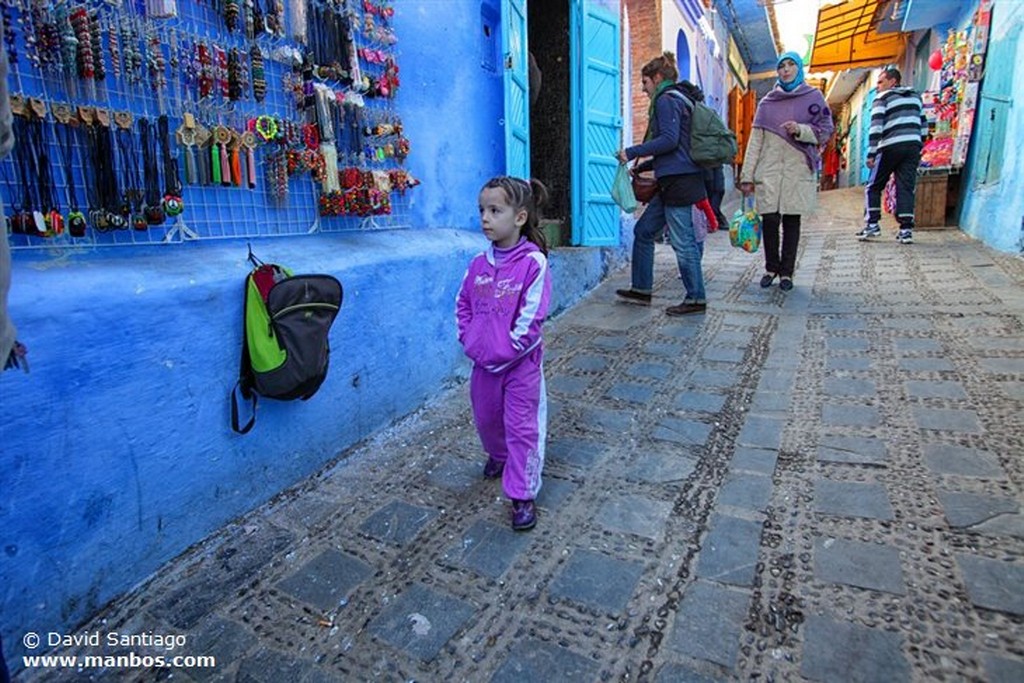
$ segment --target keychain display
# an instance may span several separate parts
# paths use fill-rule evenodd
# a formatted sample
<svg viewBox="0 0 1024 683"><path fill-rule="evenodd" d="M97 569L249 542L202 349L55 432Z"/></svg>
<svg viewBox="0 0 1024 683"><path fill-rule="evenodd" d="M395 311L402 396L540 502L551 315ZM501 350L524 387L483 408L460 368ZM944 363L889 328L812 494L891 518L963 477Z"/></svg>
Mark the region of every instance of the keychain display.
<svg viewBox="0 0 1024 683"><path fill-rule="evenodd" d="M12 212L8 225L18 237L13 248L37 245L60 238L91 239L98 244L124 243L117 237L165 225L165 232L138 236L143 242L172 236L173 231L219 218L224 210L266 212L267 224L279 224L272 211L285 211L293 222L305 206L314 217L392 216L397 198L420 183L401 167L412 148L394 104L400 88L398 41L391 24L395 11L390 2L283 2L279 0L202 0L184 4L171 0L82 3L19 0L0 6L4 43L15 82L28 91L15 94L18 146L0 166L0 189ZM249 218L232 224L238 231L261 227ZM352 229L356 223L324 223L320 229ZM308 232L304 225L292 229L297 234Z"/></svg>

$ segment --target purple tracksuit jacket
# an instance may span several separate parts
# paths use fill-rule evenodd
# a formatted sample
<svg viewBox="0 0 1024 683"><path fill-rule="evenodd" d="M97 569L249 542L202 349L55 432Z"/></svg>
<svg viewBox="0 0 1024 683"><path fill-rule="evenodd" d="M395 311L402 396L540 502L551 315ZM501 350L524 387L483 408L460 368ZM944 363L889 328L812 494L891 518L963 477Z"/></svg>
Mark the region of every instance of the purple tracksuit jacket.
<svg viewBox="0 0 1024 683"><path fill-rule="evenodd" d="M483 448L491 458L505 463L502 480L505 494L515 500L533 500L540 488L546 436L547 401L543 373L543 348L541 328L548 311L551 287L547 259L536 245L524 239L508 251L490 247L471 261L457 296L456 307L459 340L474 365L469 386L474 417Z"/></svg>

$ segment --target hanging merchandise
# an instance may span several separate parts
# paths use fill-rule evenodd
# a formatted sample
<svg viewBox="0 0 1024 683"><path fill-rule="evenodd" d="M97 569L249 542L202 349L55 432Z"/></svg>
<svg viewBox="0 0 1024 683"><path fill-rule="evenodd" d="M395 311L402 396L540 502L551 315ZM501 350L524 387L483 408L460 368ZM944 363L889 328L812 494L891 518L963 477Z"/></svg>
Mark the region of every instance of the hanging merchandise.
<svg viewBox="0 0 1024 683"><path fill-rule="evenodd" d="M11 207L12 248L59 247L62 242L100 246L180 241L188 237L233 237L408 226L408 191L420 183L404 167L412 146L398 110L400 77L392 3L364 1L202 0L184 3L173 0L102 1L18 0L0 4L4 45L11 67L18 146L0 165L0 194Z"/></svg>

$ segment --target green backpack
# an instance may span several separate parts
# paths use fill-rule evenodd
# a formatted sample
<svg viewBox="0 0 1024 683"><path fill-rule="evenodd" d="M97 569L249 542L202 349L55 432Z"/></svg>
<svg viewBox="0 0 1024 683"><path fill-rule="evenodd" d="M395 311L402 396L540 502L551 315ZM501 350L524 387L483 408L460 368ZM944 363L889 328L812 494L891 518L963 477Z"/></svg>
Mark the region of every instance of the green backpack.
<svg viewBox="0 0 1024 683"><path fill-rule="evenodd" d="M294 275L286 268L272 264L264 264L249 251L249 261L255 266L246 278L243 314L243 335L239 379L231 393L232 427L237 433L244 434L251 430L255 421L258 396L281 400L308 399L316 393L326 378L329 365L329 331L340 309L343 293L342 284L332 275ZM238 395L250 404L250 418L244 426L239 424Z"/></svg>
<svg viewBox="0 0 1024 683"><path fill-rule="evenodd" d="M725 124L717 113L702 102L695 102L677 90L667 90L669 94L680 97L691 110L691 128L690 157L696 164L707 167L714 167L732 163L738 151L737 137Z"/></svg>

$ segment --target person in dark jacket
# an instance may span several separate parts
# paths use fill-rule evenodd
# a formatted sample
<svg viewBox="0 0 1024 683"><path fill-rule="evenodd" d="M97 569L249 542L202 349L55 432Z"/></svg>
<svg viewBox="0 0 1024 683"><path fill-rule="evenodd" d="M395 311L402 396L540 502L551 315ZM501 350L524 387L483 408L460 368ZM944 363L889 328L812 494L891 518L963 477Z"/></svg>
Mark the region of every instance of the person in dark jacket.
<svg viewBox="0 0 1024 683"><path fill-rule="evenodd" d="M651 99L648 126L643 143L626 148L618 153L620 164L642 157L652 157L636 167L637 172L653 168L660 192L651 201L635 225L632 257L631 288L616 290L617 295L627 301L649 305L652 299L655 240L661 233L666 223L685 291L683 303L666 308L666 313L674 316L705 312L706 308L706 295L701 263L703 252L703 237L695 232L691 206L706 198L702 169L690 157L691 114L684 98L684 86L675 82L678 76L674 53L667 51L646 64L641 70L643 90Z"/></svg>

